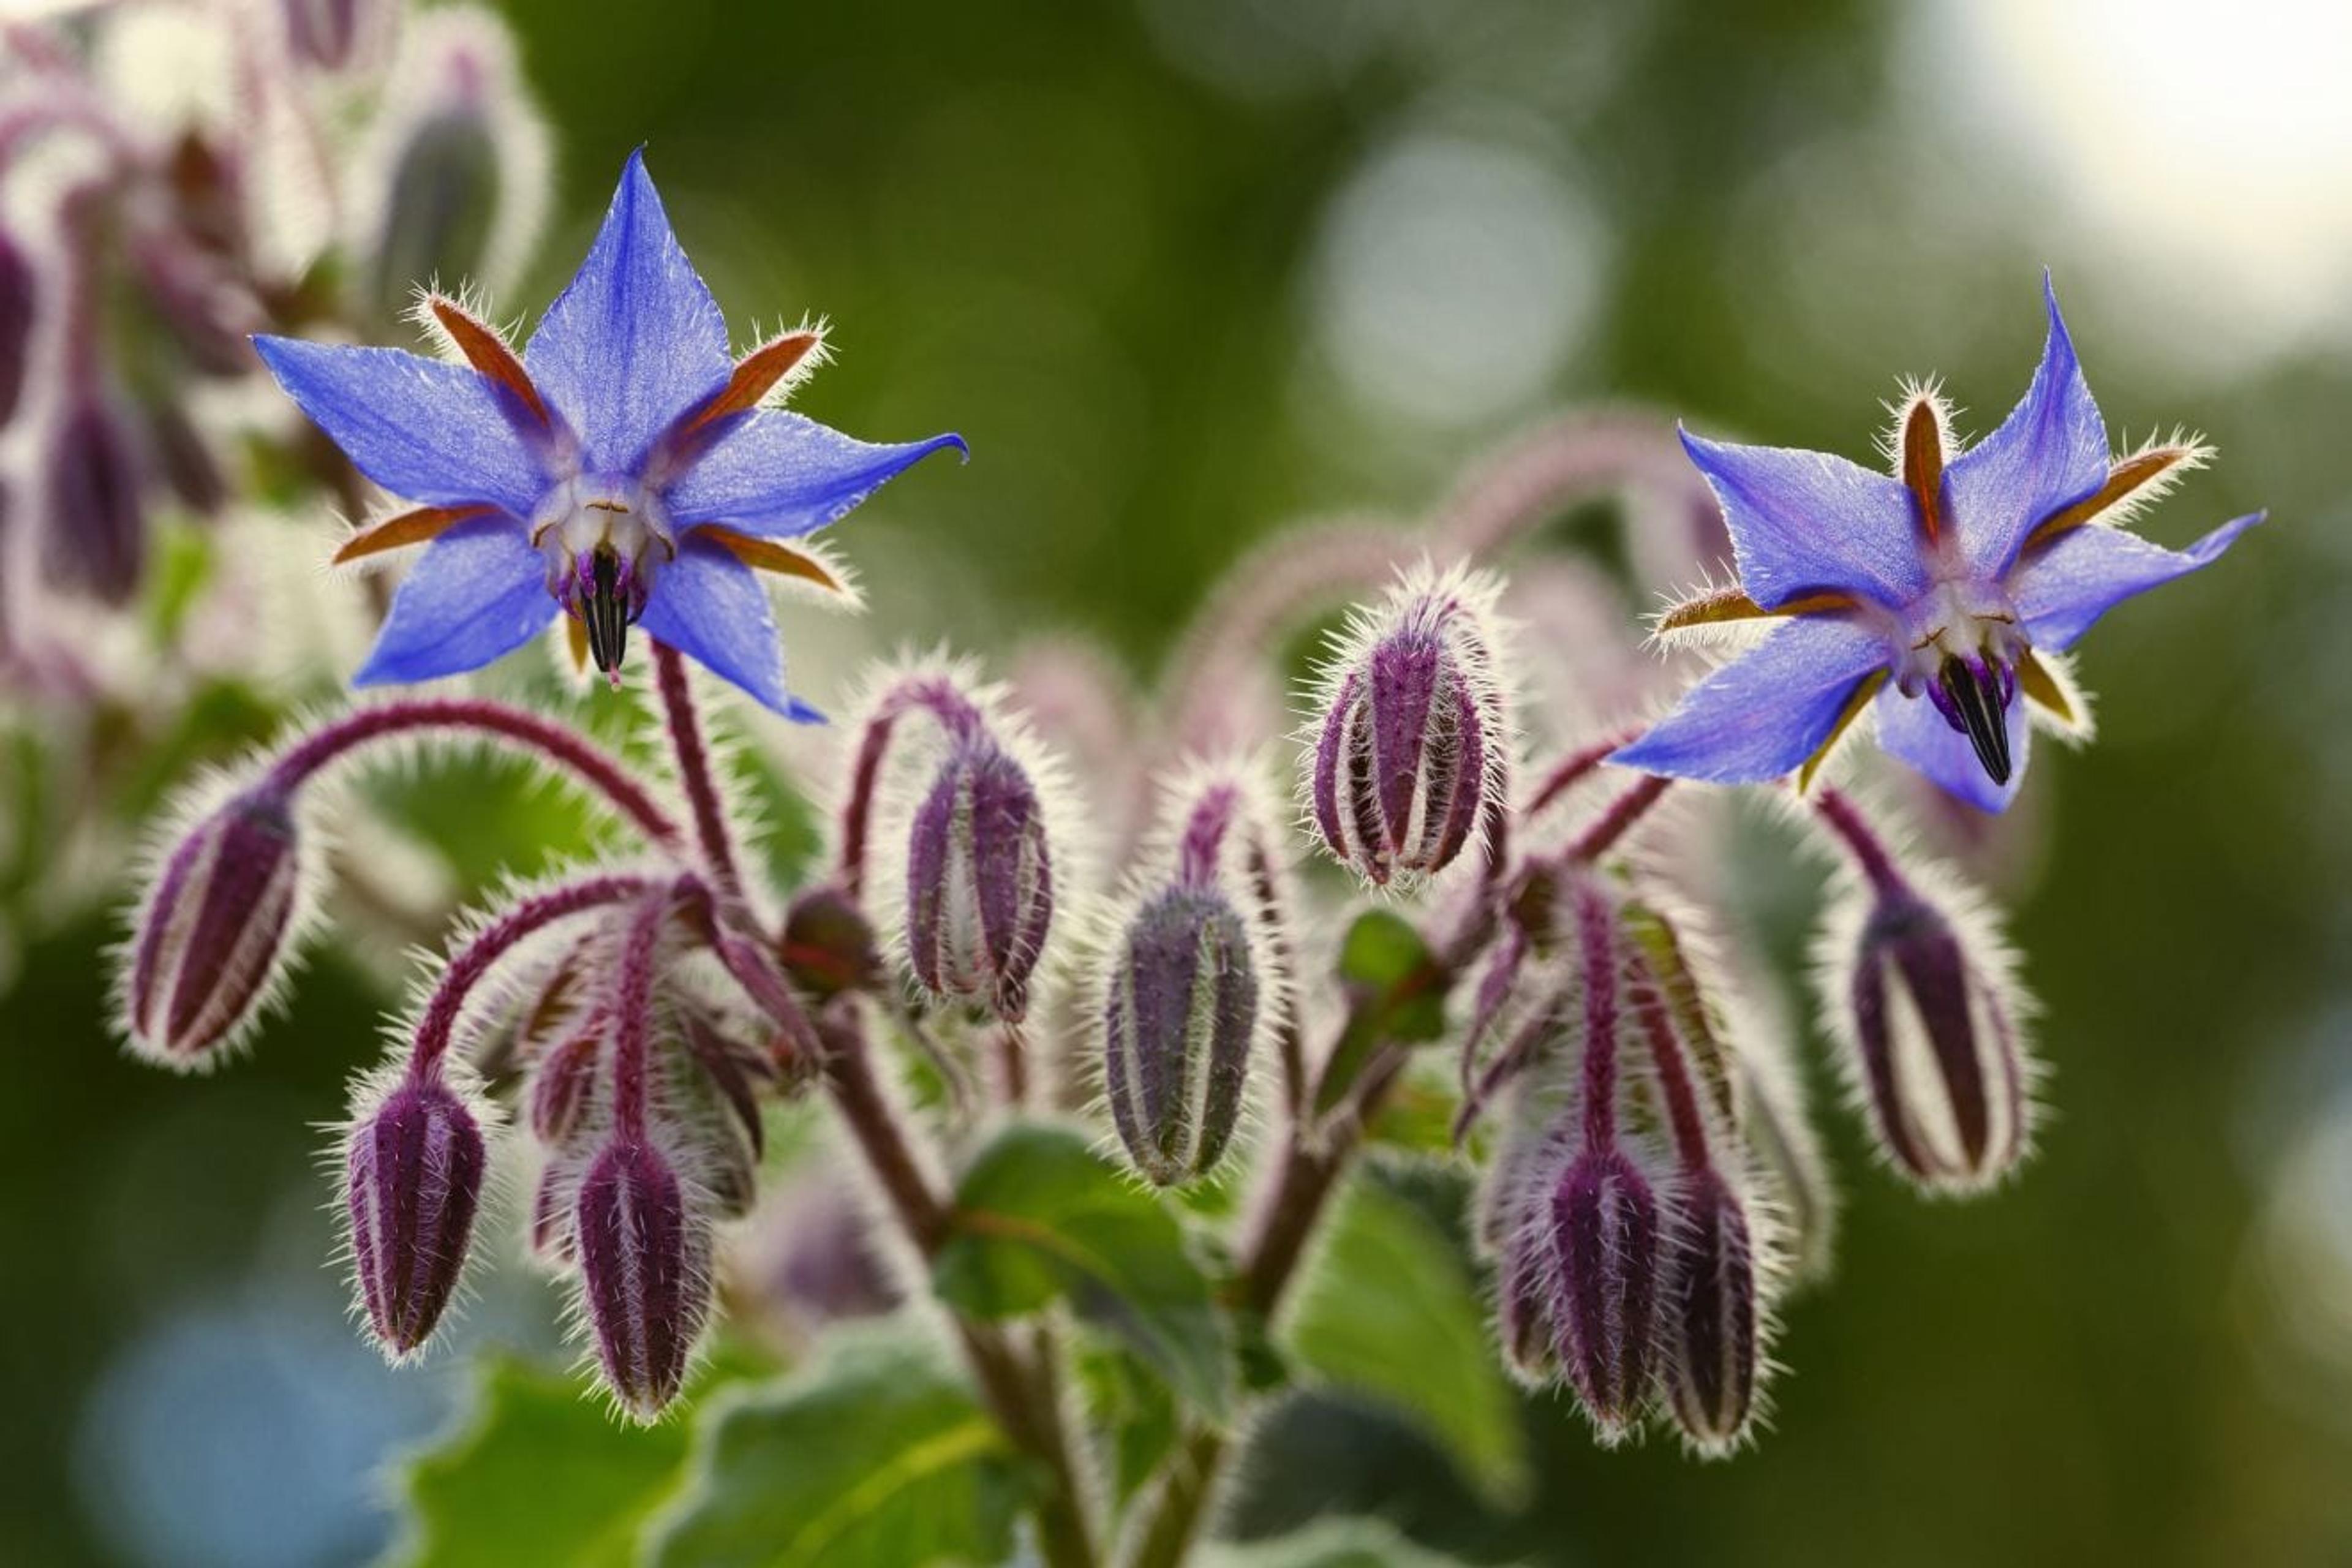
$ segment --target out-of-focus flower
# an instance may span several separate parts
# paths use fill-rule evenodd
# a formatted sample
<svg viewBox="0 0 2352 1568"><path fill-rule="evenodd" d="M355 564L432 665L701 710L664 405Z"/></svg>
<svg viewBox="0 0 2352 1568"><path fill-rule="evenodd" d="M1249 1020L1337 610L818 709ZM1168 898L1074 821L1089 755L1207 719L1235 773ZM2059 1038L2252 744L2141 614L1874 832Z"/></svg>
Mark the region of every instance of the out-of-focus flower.
<svg viewBox="0 0 2352 1568"><path fill-rule="evenodd" d="M1685 446L1720 500L1735 547L1739 584L1674 605L1656 623L1660 636L1711 631L1770 617L1782 622L1759 645L1698 684L1664 720L1614 756L1623 765L1717 783L1761 782L1795 772L1807 783L1853 720L1874 705L1881 745L1948 791L1989 812L2005 808L2022 782L2031 714L2065 736L2087 734L2089 710L2060 658L2103 613L2126 599L2211 563L2261 514L2238 518L2176 553L2129 532L2122 522L2211 454L2191 439L2156 444L2116 458L2046 279L2049 332L2042 361L2024 398L1995 432L1966 451L1953 451L1946 405L1931 388L1909 395L1893 435L1894 475L1876 474L1828 454L1728 445L1685 435Z"/></svg>
<svg viewBox="0 0 2352 1568"><path fill-rule="evenodd" d="M339 561L431 541L396 594L389 618L356 684L421 680L478 668L530 639L561 609L573 618L574 647L616 681L630 625L694 658L782 714L815 716L786 693L782 652L759 570L840 586L821 561L785 543L840 520L882 483L928 454L963 443L952 434L891 447L860 443L804 417L760 405L823 356L818 331L790 331L731 363L719 309L676 240L639 155L632 155L590 256L518 356L494 330L448 299L428 297L425 312L466 364L434 362L400 351L257 338L263 356L285 390L370 479L416 507L369 526L344 544Z"/></svg>

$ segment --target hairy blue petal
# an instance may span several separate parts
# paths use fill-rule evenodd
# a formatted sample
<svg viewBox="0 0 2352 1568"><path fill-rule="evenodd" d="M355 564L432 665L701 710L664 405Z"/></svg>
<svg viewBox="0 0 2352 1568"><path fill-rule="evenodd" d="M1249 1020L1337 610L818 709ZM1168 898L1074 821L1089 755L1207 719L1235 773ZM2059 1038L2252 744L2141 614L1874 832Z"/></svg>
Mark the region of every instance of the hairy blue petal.
<svg viewBox="0 0 2352 1568"><path fill-rule="evenodd" d="M1906 492L1899 481L1829 454L1718 443L1685 433L1682 442L1719 501L1734 544L1741 585L1757 603L1769 610L1812 592L1832 591L1860 595L1896 609L1926 592L1928 581Z"/></svg>
<svg viewBox="0 0 2352 1568"><path fill-rule="evenodd" d="M767 594L751 569L709 540L688 535L682 541L677 556L661 566L639 623L648 635L700 663L780 713L801 719L785 688L783 654Z"/></svg>
<svg viewBox="0 0 2352 1568"><path fill-rule="evenodd" d="M761 410L748 415L671 488L667 498L672 517L682 527L717 521L747 533L779 539L803 535L839 521L888 479L928 455L948 447L967 450L960 436L941 435L919 442L882 445L860 442L798 414Z"/></svg>
<svg viewBox="0 0 2352 1568"><path fill-rule="evenodd" d="M2070 647L2105 611L2126 599L2210 563L2265 514L2256 513L2238 518L2204 536L2183 552L2172 552L2123 529L2096 524L2077 527L2021 563L2009 580L2009 591L2033 646L2061 651Z"/></svg>
<svg viewBox="0 0 2352 1568"><path fill-rule="evenodd" d="M1986 812L2001 813L2015 797L2025 773L2030 753L2030 729L2024 700L2013 697L2006 710L2011 773L2006 784L1996 784L1979 759L1968 735L1953 728L1927 695L1909 699L1890 684L1874 702L1881 746L1951 795Z"/></svg>
<svg viewBox="0 0 2352 1568"><path fill-rule="evenodd" d="M2046 273L2045 290L2049 324L2043 356L2026 395L1999 428L1953 461L1946 474L1951 510L1968 560L1979 572L1995 576L2009 569L2029 532L2049 515L2095 492L2109 476L2110 458L2104 420L2085 382Z"/></svg>
<svg viewBox="0 0 2352 1568"><path fill-rule="evenodd" d="M501 410L490 383L468 367L451 365L392 348L331 345L263 335L253 342L284 391L370 479L402 499L447 508L488 502L521 517L530 515L548 484L539 458Z"/></svg>
<svg viewBox="0 0 2352 1568"><path fill-rule="evenodd" d="M594 244L576 276L546 312L524 351L525 365L542 394L582 437L591 468L629 471L668 425L725 385L731 371L726 326L719 307L671 230L640 153L632 154Z"/></svg>
<svg viewBox="0 0 2352 1568"><path fill-rule="evenodd" d="M1884 641L1841 621L1802 616L1777 628L1759 646L1717 670L1687 692L1675 710L1640 738L1613 753L1610 761L1654 773L1725 784L1773 780L1795 770L1828 740L1856 683L1888 660Z"/></svg>
<svg viewBox="0 0 2352 1568"><path fill-rule="evenodd" d="M444 533L429 546L401 584L375 647L352 682L360 686L423 680L479 668L539 634L558 608L545 586L546 562L514 519L493 515L464 521Z"/></svg>

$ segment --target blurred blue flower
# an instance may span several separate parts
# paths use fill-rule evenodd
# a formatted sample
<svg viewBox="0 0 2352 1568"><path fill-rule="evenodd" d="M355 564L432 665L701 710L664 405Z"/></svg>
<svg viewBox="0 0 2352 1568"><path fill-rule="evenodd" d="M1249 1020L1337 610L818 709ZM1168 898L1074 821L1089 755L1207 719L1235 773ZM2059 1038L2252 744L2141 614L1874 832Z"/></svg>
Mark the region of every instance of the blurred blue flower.
<svg viewBox="0 0 2352 1568"><path fill-rule="evenodd" d="M1696 685L1670 714L1612 759L1654 773L1728 784L1761 782L1796 772L1802 788L1853 720L1874 704L1881 745L1948 792L1987 811L2001 811L2017 793L2027 759L2029 713L2065 737L2087 735L2089 710L2062 656L2111 606L2215 561L2261 513L2235 519L2179 553L2150 543L2122 525L2211 452L2180 438L2115 458L2046 277L2049 331L2042 360L2023 399L1993 434L1964 451L1952 450L1947 407L1932 387L1910 392L1894 431L1891 478L1823 453L1727 445L1684 434L1684 444L1719 501L1734 544L1739 584L1685 600L1658 617L1661 637L1705 634L1767 617L1781 620L1761 641Z"/></svg>
<svg viewBox="0 0 2352 1568"><path fill-rule="evenodd" d="M561 609L572 617L572 650L617 681L629 625L694 658L782 714L815 717L786 692L782 647L757 568L840 587L821 559L786 543L840 520L889 478L960 437L875 446L761 404L823 360L822 333L800 328L732 362L719 308L676 239L639 154L632 155L592 251L518 357L497 331L452 300L428 294L420 316L467 364L426 359L396 349L320 344L266 336L255 342L281 386L369 479L417 508L371 524L343 544L338 562L430 540L404 581L356 685L415 681L479 668L530 638Z"/></svg>

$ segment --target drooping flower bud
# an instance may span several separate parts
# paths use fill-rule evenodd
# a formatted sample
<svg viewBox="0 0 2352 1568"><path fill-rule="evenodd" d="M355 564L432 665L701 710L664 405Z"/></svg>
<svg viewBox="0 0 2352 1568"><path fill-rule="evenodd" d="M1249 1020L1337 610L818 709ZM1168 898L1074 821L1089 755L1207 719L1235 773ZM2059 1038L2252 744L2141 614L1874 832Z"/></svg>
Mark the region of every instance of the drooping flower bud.
<svg viewBox="0 0 2352 1568"><path fill-rule="evenodd" d="M1631 1433L1652 1393L1656 1363L1656 1316L1663 1258L1658 1205L1651 1183L1633 1159L1617 1148L1580 1152L1561 1169L1550 1195L1551 1237L1558 1267L1558 1294L1551 1307L1559 1358L1604 1443L1614 1443Z"/></svg>
<svg viewBox="0 0 2352 1568"><path fill-rule="evenodd" d="M1745 1206L1728 1182L1711 1167L1685 1173L1672 1196L1675 1229L1667 1267L1664 1304L1667 1379L1675 1421L1696 1448L1713 1457L1727 1453L1740 1442L1755 1409L1759 1369L1759 1294L1755 1245Z"/></svg>
<svg viewBox="0 0 2352 1568"><path fill-rule="evenodd" d="M1496 585L1486 576L1455 572L1439 575L1423 569L1406 574L1379 610L1357 616L1326 672L1318 731L1307 758L1307 791L1313 818L1329 852L1368 883L1412 885L1448 866L1481 829L1486 813L1502 794L1509 741L1501 691L1494 668L1491 610Z"/></svg>
<svg viewBox="0 0 2352 1568"><path fill-rule="evenodd" d="M907 921L909 960L918 980L936 996L980 1002L1008 1022L1025 1016L1028 982L1042 952L1055 904L1051 856L1037 788L1022 763L982 733L961 739L952 746L914 816L909 840Z"/></svg>
<svg viewBox="0 0 2352 1568"><path fill-rule="evenodd" d="M586 1306L606 1384L622 1408L640 1422L651 1422L677 1394L708 1311L710 1295L708 1223L688 1202L688 1194L671 1162L647 1141L618 1136L595 1157L579 1182L574 1233Z"/></svg>
<svg viewBox="0 0 2352 1568"><path fill-rule="evenodd" d="M1560 1330L1551 1315L1560 1289L1558 1257L1546 1228L1539 1224L1520 1223L1506 1237L1497 1259L1496 1279L1497 1333L1506 1367L1524 1387L1538 1388L1550 1385L1560 1373L1557 1348Z"/></svg>
<svg viewBox="0 0 2352 1568"><path fill-rule="evenodd" d="M1959 1194L1983 1189L2012 1169L2027 1147L2032 1111L2027 1063L2006 976L1996 961L1975 950L1958 924L1923 895L1899 885L1877 891L1854 939L1846 973L1844 1018L1851 1068L1881 1148L1898 1169L1927 1189Z"/></svg>
<svg viewBox="0 0 2352 1568"><path fill-rule="evenodd" d="M344 1162L349 1242L362 1302L374 1337L389 1356L397 1361L419 1349L432 1332L451 1300L465 1262L487 1167L486 1145L476 1118L455 1090L438 1077L400 1079L373 1109L358 1117L347 1139Z"/></svg>
<svg viewBox="0 0 2352 1568"><path fill-rule="evenodd" d="M126 951L121 995L124 1027L132 1049L161 1064L183 1069L207 1067L258 1018L285 967L302 893L304 858L290 802L266 784L242 791L205 816L169 851Z"/></svg>
<svg viewBox="0 0 2352 1568"><path fill-rule="evenodd" d="M135 594L144 567L146 542L141 459L131 437L113 410L100 398L81 398L68 405L47 444L44 561L53 582L88 593L110 605L121 605Z"/></svg>
<svg viewBox="0 0 2352 1568"><path fill-rule="evenodd" d="M1106 1086L1115 1125L1136 1167L1157 1184L1169 1185L1205 1175L1221 1159L1239 1122L1251 1046L1259 1021L1260 984L1246 923L1224 895L1213 887L1179 884L1147 900L1128 924L1117 962L1108 977L1104 1012Z"/></svg>

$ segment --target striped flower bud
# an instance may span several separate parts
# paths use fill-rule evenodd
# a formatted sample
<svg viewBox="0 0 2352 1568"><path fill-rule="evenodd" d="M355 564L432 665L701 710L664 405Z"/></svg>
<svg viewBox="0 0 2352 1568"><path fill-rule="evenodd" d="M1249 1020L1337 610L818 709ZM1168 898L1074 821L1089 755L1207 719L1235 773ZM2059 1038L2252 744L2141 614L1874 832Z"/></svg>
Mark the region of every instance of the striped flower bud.
<svg viewBox="0 0 2352 1568"><path fill-rule="evenodd" d="M451 1300L464 1265L487 1167L486 1145L476 1118L455 1090L437 1077L400 1080L372 1110L358 1117L346 1141L344 1163L349 1243L362 1306L376 1340L391 1359L402 1360L428 1339Z"/></svg>
<svg viewBox="0 0 2352 1568"><path fill-rule="evenodd" d="M939 769L910 825L906 933L910 963L921 985L940 998L978 1002L1006 1021L1019 1021L1026 1013L1028 981L1037 962L1054 913L1055 889L1048 842L1037 787L1022 763L982 732L958 739Z"/></svg>
<svg viewBox="0 0 2352 1568"><path fill-rule="evenodd" d="M1129 921L1107 989L1104 1011L1106 1086L1116 1127L1136 1167L1160 1186L1189 1181L1211 1172L1225 1151L1239 1122L1251 1047L1260 1013L1260 981L1245 921L1223 893L1213 886L1178 884L1148 900Z"/></svg>
<svg viewBox="0 0 2352 1568"><path fill-rule="evenodd" d="M1657 1310L1663 1259L1659 1206L1650 1182L1632 1158L1615 1148L1580 1152L1560 1170L1550 1195L1551 1240L1558 1269L1557 1292L1551 1307L1559 1359L1605 1444L1620 1441L1633 1429L1651 1394L1656 1366Z"/></svg>
<svg viewBox="0 0 2352 1568"><path fill-rule="evenodd" d="M1759 1363L1759 1297L1756 1250L1745 1206L1729 1183L1717 1171L1704 1167L1685 1173L1672 1194L1675 1231L1666 1270L1664 1307L1668 1393L1675 1421L1696 1448L1712 1457L1728 1453L1745 1434L1756 1405Z"/></svg>
<svg viewBox="0 0 2352 1568"><path fill-rule="evenodd" d="M595 1107L603 1057L603 1027L600 1022L547 1051L538 1063L530 1080L529 1121L533 1136L552 1151L570 1143L588 1124Z"/></svg>
<svg viewBox="0 0 2352 1568"><path fill-rule="evenodd" d="M2014 1167L2028 1144L2032 1110L2028 1086L2029 1068L2005 973L1977 951L1958 925L1922 895L1900 884L1877 891L1853 941L1842 1011L1851 1068L1880 1148L1900 1171L1931 1192L1964 1193L1984 1189Z"/></svg>
<svg viewBox="0 0 2352 1568"><path fill-rule="evenodd" d="M1557 1347L1559 1330L1551 1312L1560 1289L1558 1257L1544 1226L1521 1224L1505 1238L1496 1267L1496 1329L1505 1364L1517 1380L1528 1389L1549 1386L1560 1374Z"/></svg>
<svg viewBox="0 0 2352 1568"><path fill-rule="evenodd" d="M289 800L265 784L240 792L205 816L172 848L139 918L125 956L121 999L128 1040L139 1055L181 1070L208 1067L257 1020L286 967L302 895L304 855Z"/></svg>
<svg viewBox="0 0 2352 1568"><path fill-rule="evenodd" d="M709 1306L709 1230L669 1159L646 1141L618 1136L600 1152L579 1181L574 1231L585 1304L605 1382L620 1406L639 1422L652 1422L678 1393Z"/></svg>
<svg viewBox="0 0 2352 1568"><path fill-rule="evenodd" d="M875 989L881 978L882 964L872 930L856 900L839 887L827 885L804 891L793 899L787 914L780 958L797 989L820 1003L845 991Z"/></svg>
<svg viewBox="0 0 2352 1568"><path fill-rule="evenodd" d="M1328 852L1369 883L1412 885L1449 865L1481 828L1483 816L1502 794L1509 741L1502 696L1493 666L1492 579L1459 573L1435 575L1424 569L1405 575L1378 611L1360 615L1335 650L1317 707L1322 716L1307 760L1307 791L1314 822Z"/></svg>

